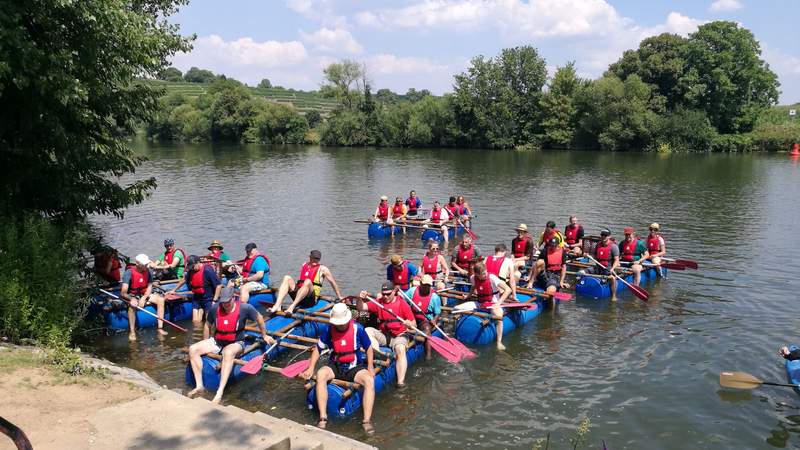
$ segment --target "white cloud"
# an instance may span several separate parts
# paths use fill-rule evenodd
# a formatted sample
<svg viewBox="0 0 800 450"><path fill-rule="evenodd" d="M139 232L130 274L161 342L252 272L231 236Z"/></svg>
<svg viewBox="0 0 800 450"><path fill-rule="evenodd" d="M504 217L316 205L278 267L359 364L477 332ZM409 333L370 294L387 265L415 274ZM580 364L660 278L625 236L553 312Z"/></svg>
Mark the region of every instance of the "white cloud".
<svg viewBox="0 0 800 450"><path fill-rule="evenodd" d="M763 45L762 58L768 63L770 67L778 76L781 86L780 103L791 103L800 102L800 56L787 53L780 49Z"/></svg>
<svg viewBox="0 0 800 450"><path fill-rule="evenodd" d="M407 57L401 57L391 54L377 54L367 58L366 64L370 74L388 75L411 74L429 74L442 73L450 68L446 65L437 63L427 58Z"/></svg>
<svg viewBox="0 0 800 450"><path fill-rule="evenodd" d="M308 43L314 45L317 50L328 53L334 53L343 52L353 54L358 54L362 52L363 48L355 39L349 31L341 28L336 28L332 29L324 27L309 35L301 30L300 34L303 40Z"/></svg>
<svg viewBox="0 0 800 450"><path fill-rule="evenodd" d="M743 8L744 6L741 1L737 0L717 0L710 5L709 10L713 12L726 12L738 10Z"/></svg>

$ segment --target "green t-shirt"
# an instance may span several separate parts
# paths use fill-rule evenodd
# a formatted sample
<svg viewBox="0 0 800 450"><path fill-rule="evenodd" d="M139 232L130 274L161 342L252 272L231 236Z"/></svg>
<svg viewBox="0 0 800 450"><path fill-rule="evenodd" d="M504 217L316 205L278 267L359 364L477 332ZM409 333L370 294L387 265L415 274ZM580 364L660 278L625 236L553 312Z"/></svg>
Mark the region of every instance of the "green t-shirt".
<svg viewBox="0 0 800 450"><path fill-rule="evenodd" d="M183 252L177 249L176 249L173 255L173 263L176 258L179 261L177 266L173 269L175 272L177 278L179 279L184 277L184 273L185 263L184 259ZM159 261L166 262L165 257L167 252L163 252L159 257Z"/></svg>

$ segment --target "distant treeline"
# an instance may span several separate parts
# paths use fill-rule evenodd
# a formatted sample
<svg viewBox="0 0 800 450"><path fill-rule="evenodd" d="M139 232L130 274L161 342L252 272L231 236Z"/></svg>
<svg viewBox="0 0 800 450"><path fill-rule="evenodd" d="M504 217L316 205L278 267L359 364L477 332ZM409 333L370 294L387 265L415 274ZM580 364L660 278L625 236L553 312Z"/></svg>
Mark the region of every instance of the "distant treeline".
<svg viewBox="0 0 800 450"><path fill-rule="evenodd" d="M617 151L743 151L787 149L791 143L800 141L800 126L784 109L774 108L779 95L777 77L760 57L760 46L751 32L732 22L707 23L687 37L667 33L644 39L636 50L628 50L597 80L579 78L573 62L558 68L549 79L545 61L532 46L509 48L492 58L474 57L466 71L454 76L454 92L437 97L424 90L411 90L403 96L382 88L373 94L366 67L350 59L329 65L324 71L325 83L318 94L335 100L337 107L324 117L314 110L303 115L289 106L277 104L251 94L243 84L194 67L184 75L171 67L160 79L210 83L206 93L192 99L173 94L163 97L161 114L147 128L151 138L192 141L221 140L272 143L316 143L341 146L379 146L595 149ZM263 80L259 87L271 87L269 80Z"/></svg>

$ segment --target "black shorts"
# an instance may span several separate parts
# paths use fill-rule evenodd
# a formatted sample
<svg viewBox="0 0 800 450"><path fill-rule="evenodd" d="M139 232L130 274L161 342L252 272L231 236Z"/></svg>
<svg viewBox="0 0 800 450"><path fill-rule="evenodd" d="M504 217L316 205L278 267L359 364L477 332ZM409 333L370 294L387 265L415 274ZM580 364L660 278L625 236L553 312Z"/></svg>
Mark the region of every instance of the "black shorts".
<svg viewBox="0 0 800 450"><path fill-rule="evenodd" d="M355 365L353 368L347 369L329 360L325 365L330 368L333 372L335 378L344 381L353 382L355 378L359 371L366 369L366 367L363 363Z"/></svg>
<svg viewBox="0 0 800 450"><path fill-rule="evenodd" d="M212 305L212 298L204 296L205 294L193 294L192 301L192 305L193 309L202 309L207 313L210 309Z"/></svg>
<svg viewBox="0 0 800 450"><path fill-rule="evenodd" d="M305 309L315 306L317 303L317 298L312 287L309 293L298 303L298 307ZM297 286L287 294L295 301L297 292L300 288Z"/></svg>
<svg viewBox="0 0 800 450"><path fill-rule="evenodd" d="M408 216L417 216L418 212L417 210L412 211L410 210L405 214Z"/></svg>
<svg viewBox="0 0 800 450"><path fill-rule="evenodd" d="M602 275L609 275L610 273L609 269L595 265L595 266L584 269L585 273L589 274Z"/></svg>
<svg viewBox="0 0 800 450"><path fill-rule="evenodd" d="M560 272L544 271L539 274L536 283L536 287L546 290L548 287L553 286L557 289L561 288L560 287L560 279L561 275Z"/></svg>

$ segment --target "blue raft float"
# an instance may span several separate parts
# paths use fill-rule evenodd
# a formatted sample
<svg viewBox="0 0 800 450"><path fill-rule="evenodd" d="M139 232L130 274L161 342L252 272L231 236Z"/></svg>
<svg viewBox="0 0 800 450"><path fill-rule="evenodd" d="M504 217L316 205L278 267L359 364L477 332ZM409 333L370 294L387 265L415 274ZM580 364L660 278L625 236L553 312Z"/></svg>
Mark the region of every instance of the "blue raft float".
<svg viewBox="0 0 800 450"><path fill-rule="evenodd" d="M496 342L497 335L494 320L474 315L462 315L458 320L455 326L455 338L467 345L485 345ZM503 336L523 326L537 317L541 312L544 307L544 303L540 296L532 304L536 305L536 309L526 309L518 308L507 310L503 320ZM526 302L532 299L530 295L522 294L518 293L517 296L520 302Z"/></svg>
<svg viewBox="0 0 800 450"><path fill-rule="evenodd" d="M382 223L374 222L368 225L368 237L372 239L380 239L390 237L392 234L393 227L396 234L401 229L398 227L389 225Z"/></svg>
<svg viewBox="0 0 800 450"><path fill-rule="evenodd" d="M421 240L425 242L432 240L438 241L440 242L444 241L444 237L443 232L439 229L433 229L429 228L424 231L421 236ZM455 226L451 227L448 227L448 239L452 239L459 235L464 233L465 229L460 226Z"/></svg>
<svg viewBox="0 0 800 450"><path fill-rule="evenodd" d="M576 293L586 297L590 297L596 299L602 299L611 297L611 285L605 280L600 278L589 276L583 276L578 279L575 289ZM658 276L656 268L646 268L641 273L640 283L655 280ZM628 288L625 283L617 282L617 292L622 292ZM629 283L633 284L634 276L632 274L620 277ZM665 276L668 269L661 268Z"/></svg>
<svg viewBox="0 0 800 450"><path fill-rule="evenodd" d="M794 384L800 384L800 360L785 360L785 367L787 375L787 379L789 383ZM799 348L795 345L790 345L788 350L793 351ZM800 395L800 389L795 387L794 390Z"/></svg>

